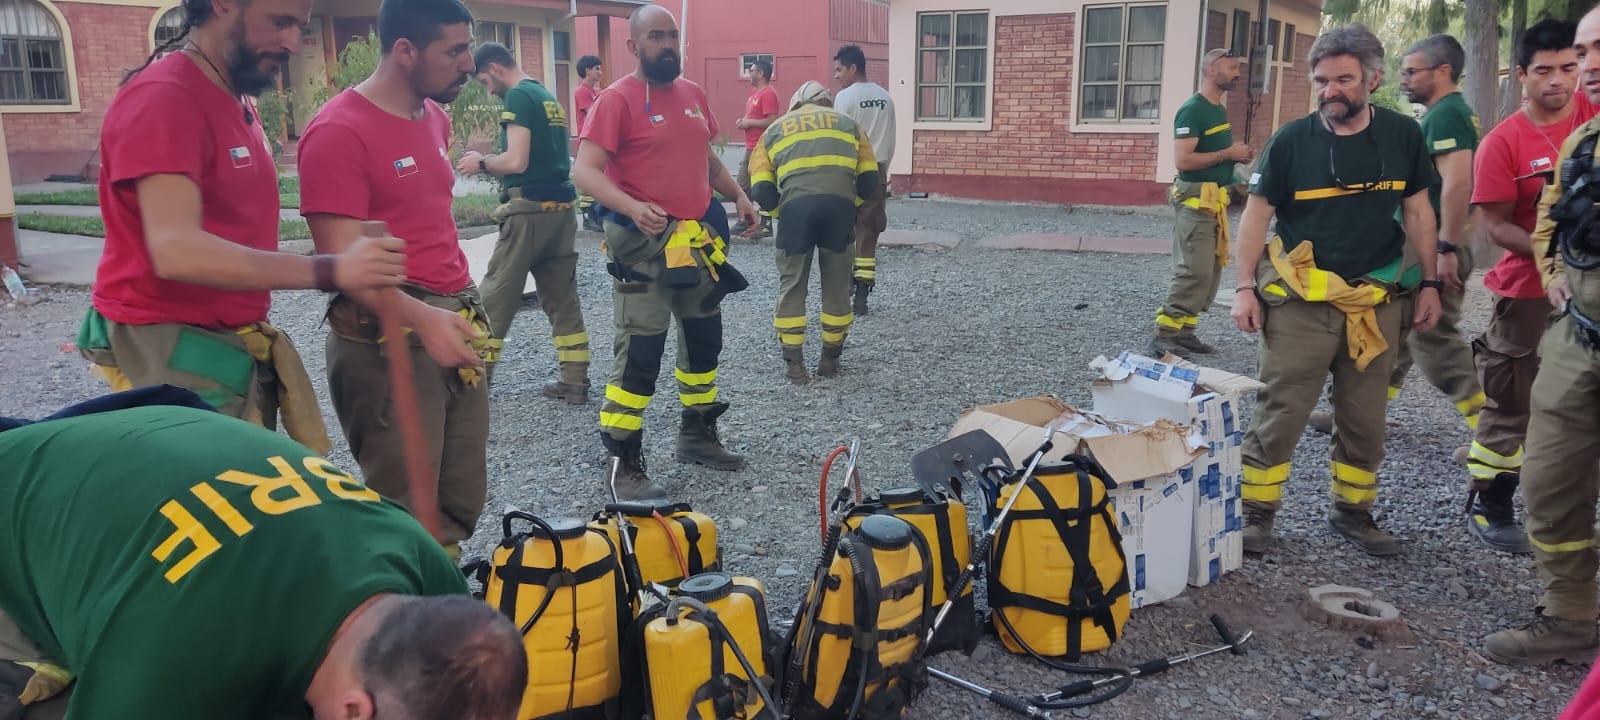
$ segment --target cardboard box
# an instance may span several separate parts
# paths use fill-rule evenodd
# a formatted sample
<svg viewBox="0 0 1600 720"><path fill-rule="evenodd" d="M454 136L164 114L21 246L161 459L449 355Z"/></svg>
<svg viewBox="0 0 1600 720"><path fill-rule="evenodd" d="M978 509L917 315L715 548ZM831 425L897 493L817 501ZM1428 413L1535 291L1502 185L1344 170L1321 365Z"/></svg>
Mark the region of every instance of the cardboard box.
<svg viewBox="0 0 1600 720"><path fill-rule="evenodd" d="M1095 412L1142 423L1163 420L1189 425L1198 431L1206 446L1204 455L1178 473L1196 486L1188 583L1201 587L1238 568L1242 562L1242 510L1241 503L1243 422L1239 412L1241 397L1264 386L1256 380L1216 369L1199 367L1169 355L1159 360L1125 352L1115 360L1097 358L1092 365L1102 373L1092 384Z"/></svg>
<svg viewBox="0 0 1600 720"><path fill-rule="evenodd" d="M1052 396L1045 395L968 409L949 432L949 438L980 428L994 437L1004 448L1014 466L1024 470L1027 458L1043 443L1045 426L1059 424L1053 447L1043 461L1055 461L1070 453L1094 456L1118 486L1110 492L1127 560L1133 607L1137 608L1176 597L1186 586L1190 560L1196 484L1179 473L1197 457L1209 451L1198 433L1169 421L1140 424L1125 423L1078 410Z"/></svg>

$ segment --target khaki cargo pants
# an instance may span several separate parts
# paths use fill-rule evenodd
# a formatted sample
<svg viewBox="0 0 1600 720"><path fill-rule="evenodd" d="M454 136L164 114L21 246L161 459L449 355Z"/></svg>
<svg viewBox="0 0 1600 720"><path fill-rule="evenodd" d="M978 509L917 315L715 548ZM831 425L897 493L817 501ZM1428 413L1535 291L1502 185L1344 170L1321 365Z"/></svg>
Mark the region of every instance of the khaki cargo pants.
<svg viewBox="0 0 1600 720"><path fill-rule="evenodd" d="M886 205L889 185L886 180L881 186L875 189L869 197L863 199L862 204L858 207L854 229L855 260L853 277L854 281L867 286L875 286L876 278L876 250L881 233L887 229Z"/></svg>
<svg viewBox="0 0 1600 720"><path fill-rule="evenodd" d="M776 263L779 274L779 290L774 322L779 338L784 347L798 347L804 345L808 321L807 298L814 255L819 268L819 281L821 293L821 332L824 346L843 346L854 319L851 304L852 261L855 257L855 243L841 244L855 232L851 226L858 223L852 202L843 198L814 196L799 199L784 211L785 222L780 225L776 247ZM804 252L791 255L789 249L803 248ZM839 249L829 251L828 245Z"/></svg>
<svg viewBox="0 0 1600 720"><path fill-rule="evenodd" d="M505 338L521 305L526 276L530 274L535 278L540 306L549 320L559 365L561 383L588 386L589 345L580 305L576 275L578 256L575 246L577 220L570 203L544 203L516 197L495 210L500 230L481 290L491 334L497 338Z"/></svg>
<svg viewBox="0 0 1600 720"><path fill-rule="evenodd" d="M114 374L98 368L95 372L105 379L113 392L162 384L168 384L191 390L223 414L276 430L279 412L279 383L273 363L250 360L244 341L234 332L221 332L180 324L125 325L105 319L110 347L101 349L80 348L80 354L95 365L116 369ZM242 370L243 380L226 384L215 377L222 370ZM240 358L239 367L221 368L216 365L218 355L230 360Z"/></svg>
<svg viewBox="0 0 1600 720"><path fill-rule="evenodd" d="M0 660L21 663L48 662L41 650L4 611L0 609ZM59 691L42 702L34 701L27 705L23 717L27 720L59 720L65 716L71 693L70 686L59 688L52 683L50 687L37 689L48 695ZM0 698L0 709L4 709L7 700ZM36 681L46 680L45 676L37 676Z"/></svg>
<svg viewBox="0 0 1600 720"><path fill-rule="evenodd" d="M1207 311L1214 301L1219 288L1222 264L1217 252L1219 220L1212 214L1180 203L1174 203L1174 243L1172 253L1173 280L1166 302L1158 311L1156 319L1157 336L1168 337L1193 333L1198 323L1199 315ZM1180 183L1176 200L1195 196L1199 183Z"/></svg>
<svg viewBox="0 0 1600 720"><path fill-rule="evenodd" d="M668 330L677 319L677 356L675 372L681 404L686 408L701 411L717 401L719 392L716 380L724 335L720 303L706 311L701 303L716 287L703 263L699 268L700 284L689 288L672 288L659 280L665 271L664 239L651 237L609 221L605 225L608 259L625 265L637 279L613 282L614 362L600 416L601 431L622 442L642 432L643 415L655 393Z"/></svg>
<svg viewBox="0 0 1600 720"><path fill-rule="evenodd" d="M1276 511L1282 504L1282 489L1290 474L1292 454L1331 372L1335 426L1331 443L1331 498L1339 508L1370 509L1376 501L1378 489L1377 473L1385 455L1387 382L1396 358L1402 324L1409 322L1409 297L1396 299L1374 308L1378 325L1390 347L1361 371L1348 351L1345 315L1333 305L1258 293L1262 306L1261 342L1258 356L1259 378L1266 386L1258 392L1255 419L1246 434L1242 450L1243 475L1242 498L1247 505Z"/></svg>
<svg viewBox="0 0 1600 720"><path fill-rule="evenodd" d="M1472 349L1480 383L1486 396L1475 431L1468 463L1469 472L1477 489L1484 490L1499 474L1519 474L1522 469L1532 387L1540 366L1537 350L1553 309L1546 298L1497 297L1488 329L1473 341Z"/></svg>
<svg viewBox="0 0 1600 720"><path fill-rule="evenodd" d="M1571 317L1563 316L1545 334L1539 346L1540 365L1531 390L1526 446L1520 488L1526 506L1527 528L1544 586L1542 605L1547 615L1574 621L1594 623L1597 615L1597 562L1594 526L1600 483L1594 468L1600 460L1600 354L1580 344Z"/></svg>
<svg viewBox="0 0 1600 720"><path fill-rule="evenodd" d="M1436 325L1426 333L1416 333L1404 328L1405 339L1389 381L1389 399L1397 396L1415 360L1430 383L1450 398L1470 429L1475 430L1480 420L1480 411L1485 401L1485 395L1479 383L1471 349L1463 338L1459 327L1466 288L1474 267L1470 247L1463 245L1458 248L1459 268L1458 274L1463 284L1463 290L1440 292L1441 316Z"/></svg>
<svg viewBox="0 0 1600 720"><path fill-rule="evenodd" d="M327 317L330 329L326 344L329 395L352 453L360 467L366 484L387 498L408 506L410 491L403 449L404 441L394 413L387 355L396 342L383 337L378 316L342 293L331 302ZM487 499L486 447L489 422L487 378L470 385L457 369L439 366L412 333L407 339L414 376L412 387L417 394L431 472L435 473L444 544L459 543L471 536ZM457 296L440 296L407 287L413 296L432 306L454 312L469 308L482 315L476 289L470 286Z"/></svg>

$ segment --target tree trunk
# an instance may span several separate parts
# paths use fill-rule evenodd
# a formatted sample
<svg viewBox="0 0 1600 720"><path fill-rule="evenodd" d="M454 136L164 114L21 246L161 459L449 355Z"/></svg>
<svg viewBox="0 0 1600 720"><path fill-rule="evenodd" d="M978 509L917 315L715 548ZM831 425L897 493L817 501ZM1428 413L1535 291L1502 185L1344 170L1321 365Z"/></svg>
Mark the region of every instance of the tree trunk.
<svg viewBox="0 0 1600 720"><path fill-rule="evenodd" d="M1517 59L1517 44L1527 27L1528 0L1511 0L1512 14L1511 24L1512 52L1506 66L1507 72L1506 82L1502 89L1500 112L1493 123L1486 117L1479 118L1487 127L1512 114L1519 109L1522 99L1522 86L1516 79Z"/></svg>
<svg viewBox="0 0 1600 720"><path fill-rule="evenodd" d="M1478 118L1483 129L1488 129L1499 119L1498 84L1499 13L1497 0L1465 0L1466 14L1466 36L1465 40L1466 64L1463 75L1466 79L1468 103Z"/></svg>

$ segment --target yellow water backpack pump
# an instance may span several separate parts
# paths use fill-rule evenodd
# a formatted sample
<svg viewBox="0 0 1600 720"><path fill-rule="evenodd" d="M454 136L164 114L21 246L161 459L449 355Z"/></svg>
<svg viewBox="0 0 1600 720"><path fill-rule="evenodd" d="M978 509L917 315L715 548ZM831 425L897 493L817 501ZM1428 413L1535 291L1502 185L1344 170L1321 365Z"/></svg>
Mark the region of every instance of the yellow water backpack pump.
<svg viewBox="0 0 1600 720"><path fill-rule="evenodd" d="M846 527L857 527L863 518L871 514L891 515L905 521L915 529L927 544L932 565L928 622L930 626L970 559L972 543L966 506L957 498L935 489L922 487L905 487L886 490L851 510L845 521ZM972 584L968 582L926 649L928 656L954 649L969 655L975 650L981 638L981 627L975 607Z"/></svg>
<svg viewBox="0 0 1600 720"><path fill-rule="evenodd" d="M784 644L783 678L784 706L795 720L846 718L865 720L898 720L926 686L928 677L924 641L932 608L933 564L929 547L920 533L902 518L867 511L849 520L825 542L825 553Z"/></svg>
<svg viewBox="0 0 1600 720"><path fill-rule="evenodd" d="M603 530L587 527L581 520L553 518L547 521L518 510L504 515L504 538L493 553L486 573L484 598L520 627L528 657L529 676L518 720L608 720L617 717L622 686L619 641L631 615L624 579L618 564L616 548ZM527 531L513 532L513 521L522 520L533 526Z"/></svg>
<svg viewBox="0 0 1600 720"><path fill-rule="evenodd" d="M662 499L635 501L618 506L633 530L633 543L642 581L647 584L659 584L671 589L686 578L700 573L721 571L717 528L713 518L694 511L689 504ZM618 562L622 545L617 534L617 519L611 515L601 512L590 525L604 531L619 551ZM648 515L641 511L646 508L652 509Z"/></svg>
<svg viewBox="0 0 1600 720"><path fill-rule="evenodd" d="M1089 457L1070 455L1058 464L1041 464L1025 484L1019 482L1024 474L1012 471L996 486L988 486L993 516L1016 493L1021 493L998 529L989 557L987 596L997 634L1006 649L1043 658L1064 656L1069 663L1077 660L1081 653L1105 650L1119 637L1131 611L1129 585L1121 539L1108 491L1116 487L1103 468Z"/></svg>
<svg viewBox="0 0 1600 720"><path fill-rule="evenodd" d="M679 584L666 604L654 604L632 622L623 643L624 685L631 690L622 700L623 720L778 720L780 711L769 704L773 658L763 583L753 578L714 572L695 575Z"/></svg>

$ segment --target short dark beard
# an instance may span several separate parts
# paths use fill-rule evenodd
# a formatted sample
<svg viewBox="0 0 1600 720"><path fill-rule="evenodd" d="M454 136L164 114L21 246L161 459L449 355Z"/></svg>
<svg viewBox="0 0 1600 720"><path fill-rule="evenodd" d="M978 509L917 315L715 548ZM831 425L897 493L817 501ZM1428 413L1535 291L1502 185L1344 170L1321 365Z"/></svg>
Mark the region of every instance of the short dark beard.
<svg viewBox="0 0 1600 720"><path fill-rule="evenodd" d="M1364 102L1357 103L1346 98L1341 104L1347 106L1347 111L1338 117L1334 117L1327 114L1325 110L1332 102L1322 104L1319 108L1319 112L1327 119L1332 122L1341 123L1347 122L1355 117L1360 113L1366 111L1368 103Z"/></svg>
<svg viewBox="0 0 1600 720"><path fill-rule="evenodd" d="M669 83L678 78L682 71L680 58L675 51L665 50L654 60L650 60L645 57L642 50L639 54L640 70L648 80L661 84Z"/></svg>
<svg viewBox="0 0 1600 720"><path fill-rule="evenodd" d="M285 54L264 54L253 51L246 45L242 14L229 31L228 41L230 49L226 58L227 65L226 72L229 83L235 92L252 96L258 96L267 89L276 86L279 74L290 58ZM271 58L278 61L278 70L270 72L262 71L261 66L262 59Z"/></svg>

